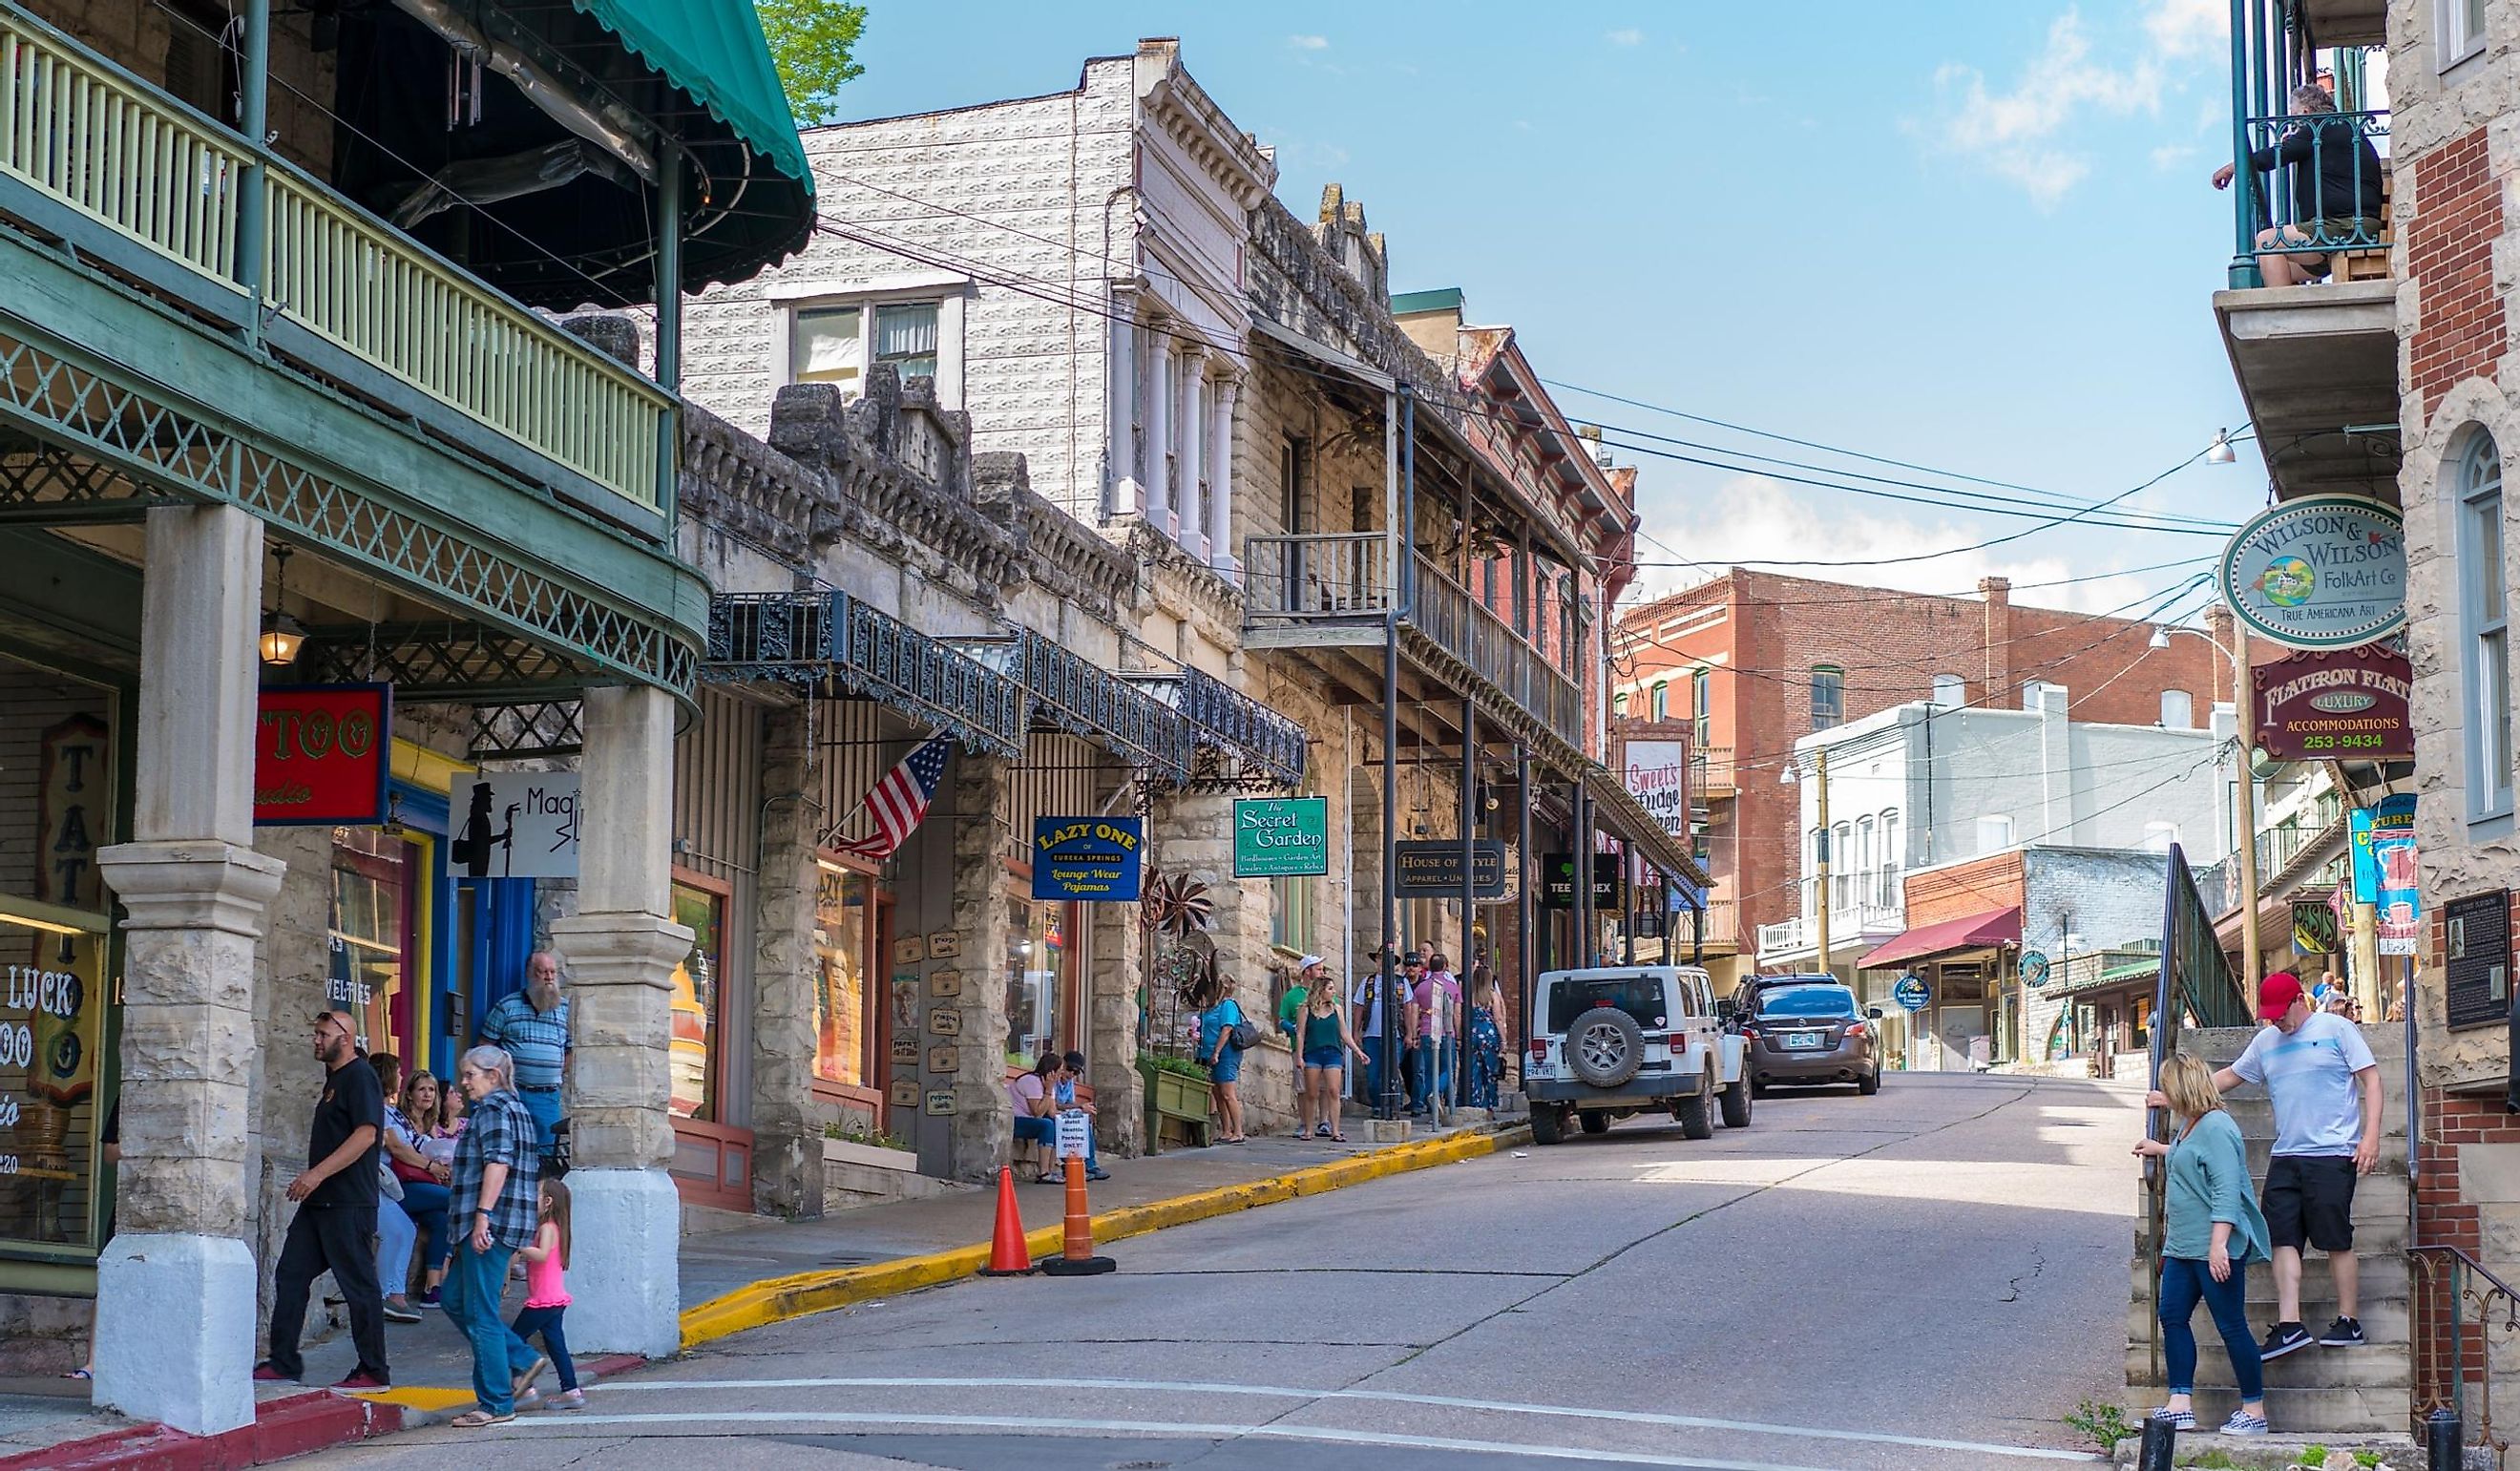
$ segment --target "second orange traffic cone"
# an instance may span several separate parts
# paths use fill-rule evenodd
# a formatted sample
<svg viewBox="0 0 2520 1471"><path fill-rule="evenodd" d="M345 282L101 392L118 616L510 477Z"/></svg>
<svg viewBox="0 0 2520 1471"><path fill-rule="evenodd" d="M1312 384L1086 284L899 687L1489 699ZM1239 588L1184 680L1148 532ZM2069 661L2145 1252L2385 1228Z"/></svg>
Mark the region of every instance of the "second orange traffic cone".
<svg viewBox="0 0 2520 1471"><path fill-rule="evenodd" d="M1017 1204L1011 1167L1002 1167L997 1198L996 1221L989 1263L980 1270L983 1276L1028 1275L1033 1270Z"/></svg>
<svg viewBox="0 0 2520 1471"><path fill-rule="evenodd" d="M1086 1181L1086 1159L1072 1154L1065 1159L1063 1252L1058 1256L1044 1259L1035 1270L1049 1275L1091 1275L1113 1271L1117 1266L1112 1258L1095 1255Z"/></svg>

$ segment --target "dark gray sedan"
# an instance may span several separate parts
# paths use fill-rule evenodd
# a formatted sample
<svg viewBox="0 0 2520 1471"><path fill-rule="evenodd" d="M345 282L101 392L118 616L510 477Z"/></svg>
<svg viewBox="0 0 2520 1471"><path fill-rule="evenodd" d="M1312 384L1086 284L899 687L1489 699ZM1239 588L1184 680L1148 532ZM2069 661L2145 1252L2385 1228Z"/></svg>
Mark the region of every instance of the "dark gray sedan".
<svg viewBox="0 0 2520 1471"><path fill-rule="evenodd" d="M1755 1092L1763 1092L1772 1085L1854 1084L1865 1096L1877 1092L1882 1079L1877 1031L1879 1008L1862 1009L1848 986L1825 983L1809 983L1767 989L1759 995L1756 1014L1742 1019L1741 1031L1747 1042L1747 1062Z"/></svg>

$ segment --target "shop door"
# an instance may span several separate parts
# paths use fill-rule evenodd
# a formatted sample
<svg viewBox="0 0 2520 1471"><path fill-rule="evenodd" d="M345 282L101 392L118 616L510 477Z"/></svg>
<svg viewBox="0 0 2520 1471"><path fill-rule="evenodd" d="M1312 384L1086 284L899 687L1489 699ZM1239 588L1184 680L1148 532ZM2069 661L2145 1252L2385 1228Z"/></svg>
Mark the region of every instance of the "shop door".
<svg viewBox="0 0 2520 1471"><path fill-rule="evenodd" d="M1985 1009L1980 1005L1945 1004L1937 1009L1935 1029L1939 1046L1938 1071L1972 1072L1972 1044L1991 1036Z"/></svg>

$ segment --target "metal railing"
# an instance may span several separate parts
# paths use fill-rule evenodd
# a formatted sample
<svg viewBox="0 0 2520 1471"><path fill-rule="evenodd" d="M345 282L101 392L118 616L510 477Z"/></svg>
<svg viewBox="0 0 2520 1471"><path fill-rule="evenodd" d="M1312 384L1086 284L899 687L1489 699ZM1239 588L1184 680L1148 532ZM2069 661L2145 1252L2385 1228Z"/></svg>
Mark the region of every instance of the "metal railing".
<svg viewBox="0 0 2520 1471"><path fill-rule="evenodd" d="M1691 753L1690 794L1693 800L1719 799L1734 795L1738 788L1733 750L1728 747L1697 746Z"/></svg>
<svg viewBox="0 0 2520 1471"><path fill-rule="evenodd" d="M273 310L393 379L643 507L658 509L660 428L673 401L661 389L351 203L282 158L220 126L30 17L0 6L0 173L216 284L248 294L259 278ZM256 201L264 207L269 232L258 260L242 225Z"/></svg>
<svg viewBox="0 0 2520 1471"><path fill-rule="evenodd" d="M1410 626L1498 687L1508 698L1539 718L1550 730L1581 750L1586 747L1580 689L1508 624L1422 555L1418 557L1411 604L1405 616Z"/></svg>
<svg viewBox="0 0 2520 1471"><path fill-rule="evenodd" d="M1831 906L1831 949L1858 942L1865 933L1905 929L1904 906L1868 903ZM1777 923L1758 925L1756 953L1762 957L1792 953L1817 945L1817 915L1798 915Z"/></svg>
<svg viewBox="0 0 2520 1471"><path fill-rule="evenodd" d="M2520 1334L2520 1293L2458 1246L2434 1244L2407 1247L2410 1270L2414 1388L2413 1419L2419 1426L2436 1410L2447 1408L2465 1420L2466 1386L2472 1379L2478 1387L2479 1411L2472 1444L2490 1450L2498 1466L2509 1447L2495 1435L2493 1420L2494 1351L2497 1340ZM2472 1370L2466 1360L2471 1337L2478 1359Z"/></svg>
<svg viewBox="0 0 2520 1471"><path fill-rule="evenodd" d="M2386 168L2371 141L2389 136L2389 113L2381 111L2250 116L2243 130L2252 153L2272 150L2275 167L2264 174L2242 167L2234 181L2235 257L2273 253L2312 254L2387 248ZM2262 245L2260 232L2279 227L2280 239Z"/></svg>
<svg viewBox="0 0 2520 1471"><path fill-rule="evenodd" d="M1247 612L1254 617L1290 620L1348 619L1382 615L1393 607L1395 595L1388 536L1376 531L1254 537L1246 539L1243 573Z"/></svg>

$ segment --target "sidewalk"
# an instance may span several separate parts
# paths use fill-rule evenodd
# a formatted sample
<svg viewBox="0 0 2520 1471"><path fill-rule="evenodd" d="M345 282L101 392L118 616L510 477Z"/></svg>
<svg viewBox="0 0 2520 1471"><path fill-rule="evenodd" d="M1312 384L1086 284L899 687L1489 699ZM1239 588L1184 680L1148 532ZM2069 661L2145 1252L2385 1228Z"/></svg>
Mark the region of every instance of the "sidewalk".
<svg viewBox="0 0 2520 1471"><path fill-rule="evenodd" d="M760 1324L969 1275L984 1259L994 1220L994 1189L975 1189L945 1196L864 1207L809 1222L774 1222L684 1238L680 1251L686 1349ZM395 1390L354 1399L289 1385L261 1386L257 1425L231 1438L177 1437L90 1409L81 1385L68 1381L0 1380L0 1471L46 1466L249 1466L265 1461L255 1440L286 1456L443 1417L472 1404L470 1350L433 1311L420 1323L386 1325ZM1092 1187L1098 1240L1108 1240L1479 1154L1508 1143L1505 1122L1444 1131L1417 1130L1408 1145L1370 1145L1352 1129L1350 1144L1279 1137L1106 1162L1113 1179ZM1055 1251L1063 1214L1063 1191L1056 1185L1017 1184L1017 1200L1036 1256ZM305 1349L306 1386L324 1386L349 1373L355 1358L344 1334ZM579 1361L582 1379L619 1372L643 1360L623 1356ZM295 1427L288 1435L272 1435L275 1418Z"/></svg>

